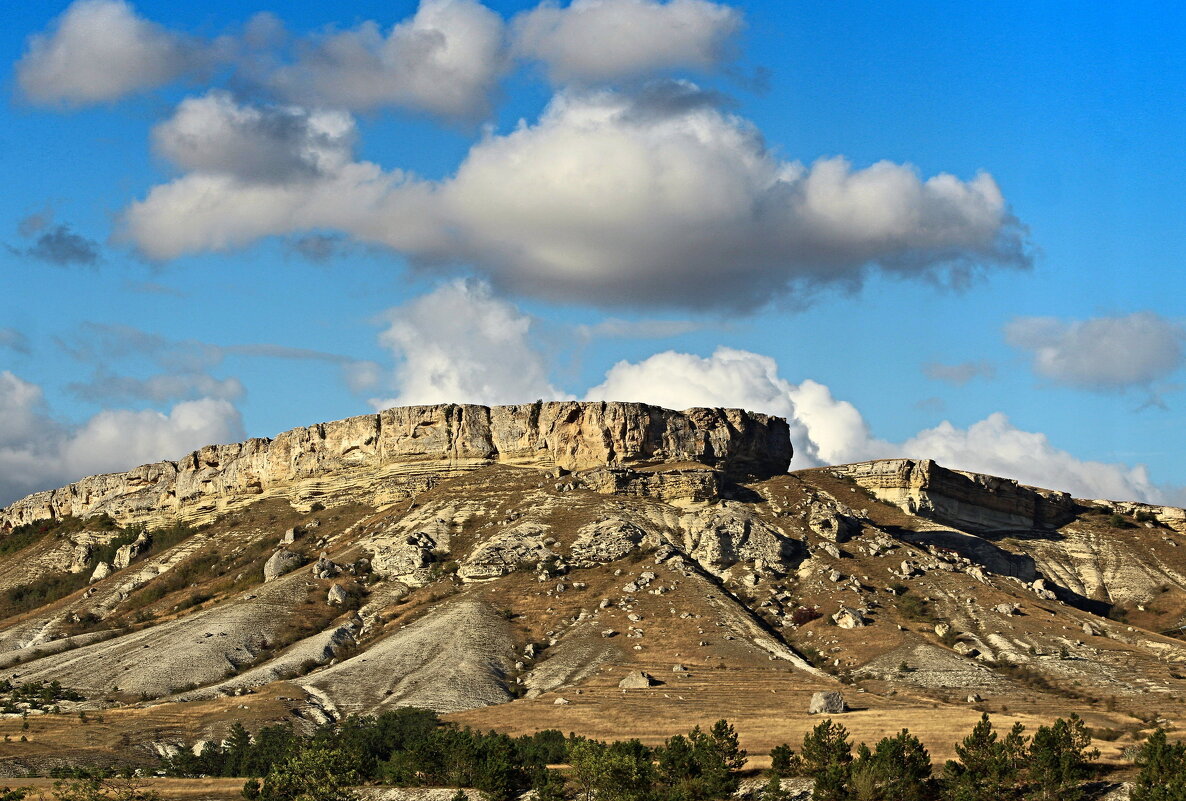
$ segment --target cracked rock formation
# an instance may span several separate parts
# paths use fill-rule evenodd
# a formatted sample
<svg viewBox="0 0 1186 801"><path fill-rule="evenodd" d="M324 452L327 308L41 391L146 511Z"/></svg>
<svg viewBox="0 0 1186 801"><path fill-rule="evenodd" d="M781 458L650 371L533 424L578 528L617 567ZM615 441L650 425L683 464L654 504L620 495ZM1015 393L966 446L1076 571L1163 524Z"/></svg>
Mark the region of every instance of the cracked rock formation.
<svg viewBox="0 0 1186 801"><path fill-rule="evenodd" d="M931 460L887 459L833 467L834 473L851 479L878 499L896 505L904 511L974 532L1044 529L1055 528L1074 518L1076 506L1069 494L1022 485L1014 480L944 468Z"/></svg>
<svg viewBox="0 0 1186 801"><path fill-rule="evenodd" d="M440 479L495 463L546 470L581 471L604 467L646 468L657 463L699 463L733 477L766 477L787 471L792 453L788 427L784 419L732 409L694 409L678 412L638 403L568 401L492 407L454 404L404 407L288 431L274 438L201 448L178 461L157 462L122 473L92 476L60 489L33 494L0 511L0 530L41 519L108 514L120 523L164 524L173 521L204 522L263 499L282 496L299 508L359 501L380 508L429 488Z"/></svg>

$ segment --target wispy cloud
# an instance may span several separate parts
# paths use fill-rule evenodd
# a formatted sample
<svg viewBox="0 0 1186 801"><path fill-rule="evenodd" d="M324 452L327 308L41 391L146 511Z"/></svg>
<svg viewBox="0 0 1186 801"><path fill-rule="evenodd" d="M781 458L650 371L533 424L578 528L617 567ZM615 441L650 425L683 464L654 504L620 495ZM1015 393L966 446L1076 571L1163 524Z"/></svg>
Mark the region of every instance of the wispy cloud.
<svg viewBox="0 0 1186 801"><path fill-rule="evenodd" d="M928 363L923 366L923 372L928 378L952 384L961 387L976 378L993 379L996 375L996 369L994 365L984 360L978 361L968 361L956 364L946 364L934 362Z"/></svg>

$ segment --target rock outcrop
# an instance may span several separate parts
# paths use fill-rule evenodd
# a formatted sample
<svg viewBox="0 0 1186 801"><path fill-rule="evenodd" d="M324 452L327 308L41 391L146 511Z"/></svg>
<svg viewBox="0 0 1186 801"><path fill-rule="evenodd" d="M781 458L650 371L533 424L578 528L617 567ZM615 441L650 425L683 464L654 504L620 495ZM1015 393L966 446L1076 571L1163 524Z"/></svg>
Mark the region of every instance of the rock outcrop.
<svg viewBox="0 0 1186 801"><path fill-rule="evenodd" d="M835 474L849 478L880 500L896 505L904 511L973 532L1043 529L1057 527L1074 518L1076 506L1069 494L1026 486L1010 479L947 469L930 460L888 459L840 466L831 469Z"/></svg>
<svg viewBox="0 0 1186 801"><path fill-rule="evenodd" d="M48 518L108 514L121 524L139 522L154 525L175 521L205 522L264 498L284 497L300 509L358 501L381 507L416 494L442 479L491 464L506 464L545 470L584 471L602 467L646 468L659 463L699 463L730 477L765 477L787 471L792 453L788 427L784 419L732 409L694 409L678 412L638 403L572 401L509 406L442 405L405 407L289 431L274 438L201 448L178 461L155 462L123 473L92 476L63 488L33 494L0 511L0 529ZM695 494L693 483L681 479L679 492Z"/></svg>

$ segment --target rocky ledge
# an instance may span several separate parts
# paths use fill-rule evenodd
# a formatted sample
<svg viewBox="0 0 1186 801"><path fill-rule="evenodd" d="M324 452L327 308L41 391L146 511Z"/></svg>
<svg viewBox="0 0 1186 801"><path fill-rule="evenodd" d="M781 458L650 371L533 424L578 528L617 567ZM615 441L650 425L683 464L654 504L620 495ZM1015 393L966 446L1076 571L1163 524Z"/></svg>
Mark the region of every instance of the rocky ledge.
<svg viewBox="0 0 1186 801"><path fill-rule="evenodd" d="M851 479L880 500L894 504L904 511L973 532L1043 529L1061 526L1075 517L1076 505L1069 494L1023 485L1014 480L944 468L931 460L885 459L830 468L834 473Z"/></svg>
<svg viewBox="0 0 1186 801"><path fill-rule="evenodd" d="M784 419L733 409L694 409L678 412L638 403L571 401L508 406L446 405L404 407L288 431L273 439L255 438L238 444L207 446L179 460L153 463L122 473L93 476L62 488L35 493L0 511L0 530L44 518L108 514L121 523L140 522L155 525L174 520L202 522L266 497L284 497L300 509L319 503L329 506L358 501L379 507L405 499L446 477L496 463L545 470L581 471L607 467L643 468L658 464L702 463L732 478L761 478L787 471L792 454L788 427Z"/></svg>

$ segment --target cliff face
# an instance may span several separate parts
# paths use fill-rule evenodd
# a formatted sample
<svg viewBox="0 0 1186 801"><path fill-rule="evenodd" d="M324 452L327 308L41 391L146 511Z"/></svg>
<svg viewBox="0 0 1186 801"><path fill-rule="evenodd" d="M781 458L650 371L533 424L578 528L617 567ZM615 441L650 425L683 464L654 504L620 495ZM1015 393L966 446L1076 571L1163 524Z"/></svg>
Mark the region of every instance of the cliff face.
<svg viewBox="0 0 1186 801"><path fill-rule="evenodd" d="M930 460L890 459L832 467L833 472L850 478L879 499L896 505L904 511L974 532L1056 528L1074 517L1075 505L1069 494L1025 486L1014 480L947 469Z"/></svg>
<svg viewBox="0 0 1186 801"><path fill-rule="evenodd" d="M451 475L496 463L543 469L585 470L598 467L644 466L655 463L699 462L735 477L765 477L787 471L792 452L785 420L734 409L698 409L676 412L643 404L607 402L543 402L511 406L444 405L405 407L289 431L276 437L203 448L176 462L157 462L122 473L92 476L60 489L35 493L0 511L0 529L50 517L110 515L120 523L143 522L153 525L172 520L200 522L267 497L285 497L298 508L358 501L380 506L405 498Z"/></svg>

